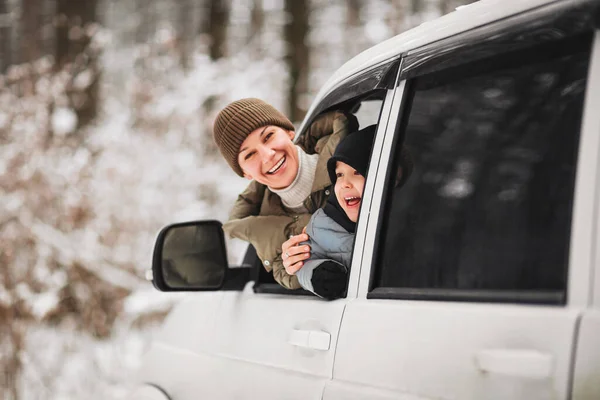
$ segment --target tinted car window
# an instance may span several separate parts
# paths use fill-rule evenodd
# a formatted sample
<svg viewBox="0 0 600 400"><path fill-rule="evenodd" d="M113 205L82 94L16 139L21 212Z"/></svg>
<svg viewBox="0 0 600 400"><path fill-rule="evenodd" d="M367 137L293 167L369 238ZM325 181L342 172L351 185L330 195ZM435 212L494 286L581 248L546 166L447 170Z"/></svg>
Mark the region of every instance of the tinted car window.
<svg viewBox="0 0 600 400"><path fill-rule="evenodd" d="M592 36L586 35L419 77L409 82L408 104L405 108L404 129L399 130L414 161L413 174L402 188L394 188L401 138L398 142L382 218L383 229L379 242L378 266L372 287L493 291L543 291L565 293L571 220L578 145Z"/></svg>

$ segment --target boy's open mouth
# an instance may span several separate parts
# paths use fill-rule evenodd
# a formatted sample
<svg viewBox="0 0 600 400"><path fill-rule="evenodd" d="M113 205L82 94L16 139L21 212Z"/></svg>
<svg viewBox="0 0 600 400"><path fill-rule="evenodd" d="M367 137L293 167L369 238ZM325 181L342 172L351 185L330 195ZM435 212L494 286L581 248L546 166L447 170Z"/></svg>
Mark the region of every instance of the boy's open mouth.
<svg viewBox="0 0 600 400"><path fill-rule="evenodd" d="M271 168L266 174L272 175L278 172L284 164L286 160L286 157L284 156L276 164L276 165Z"/></svg>
<svg viewBox="0 0 600 400"><path fill-rule="evenodd" d="M360 203L361 199L361 197L352 196L350 197L345 197L344 199L348 207L352 207L356 206Z"/></svg>

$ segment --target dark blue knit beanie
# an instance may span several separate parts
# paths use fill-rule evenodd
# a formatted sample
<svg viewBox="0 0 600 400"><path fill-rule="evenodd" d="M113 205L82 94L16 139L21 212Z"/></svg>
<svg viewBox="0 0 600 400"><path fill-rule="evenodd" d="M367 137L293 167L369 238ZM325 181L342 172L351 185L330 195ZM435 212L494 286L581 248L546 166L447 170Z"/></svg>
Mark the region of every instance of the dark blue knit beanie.
<svg viewBox="0 0 600 400"><path fill-rule="evenodd" d="M332 157L328 160L327 167L331 182L335 185L336 179L336 175L335 170L337 161L340 161L352 167L364 177L366 177L373 145L376 129L376 125L371 125L356 132L350 134L340 141Z"/></svg>

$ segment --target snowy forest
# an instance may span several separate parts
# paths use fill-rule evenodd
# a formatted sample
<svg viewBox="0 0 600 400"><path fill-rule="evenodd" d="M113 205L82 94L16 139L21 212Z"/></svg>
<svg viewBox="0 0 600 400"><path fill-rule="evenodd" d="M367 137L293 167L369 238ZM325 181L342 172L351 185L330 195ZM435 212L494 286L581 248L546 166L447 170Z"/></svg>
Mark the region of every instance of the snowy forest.
<svg viewBox="0 0 600 400"><path fill-rule="evenodd" d="M49 399L124 399L145 350L169 309L184 295L157 292L143 276L149 267L155 235L162 226L173 222L207 218L224 220L235 197L248 183L231 172L212 143L212 122L218 110L231 101L248 96L259 97L280 108L298 125L320 87L337 68L364 49L471 1L455 0L0 0L0 398L10 400ZM230 244L230 263L238 256L244 244Z"/></svg>

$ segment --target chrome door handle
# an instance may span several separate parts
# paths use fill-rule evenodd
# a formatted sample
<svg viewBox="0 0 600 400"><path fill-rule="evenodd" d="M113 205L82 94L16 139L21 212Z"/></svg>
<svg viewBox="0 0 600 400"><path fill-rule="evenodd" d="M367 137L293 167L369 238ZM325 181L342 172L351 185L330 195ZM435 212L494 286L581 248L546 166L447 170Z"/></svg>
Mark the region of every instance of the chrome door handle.
<svg viewBox="0 0 600 400"><path fill-rule="evenodd" d="M330 333L324 331L306 330L293 330L289 336L288 343L294 346L324 351L329 350L330 347L331 337Z"/></svg>
<svg viewBox="0 0 600 400"><path fill-rule="evenodd" d="M523 378L534 379L541 379L551 377L553 370L553 355L535 350L523 349L487 349L478 352L475 357L475 361L478 368L483 372L491 373Z"/></svg>

